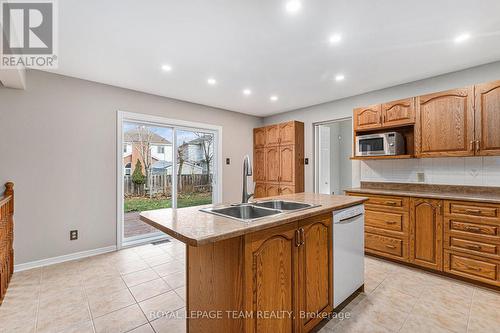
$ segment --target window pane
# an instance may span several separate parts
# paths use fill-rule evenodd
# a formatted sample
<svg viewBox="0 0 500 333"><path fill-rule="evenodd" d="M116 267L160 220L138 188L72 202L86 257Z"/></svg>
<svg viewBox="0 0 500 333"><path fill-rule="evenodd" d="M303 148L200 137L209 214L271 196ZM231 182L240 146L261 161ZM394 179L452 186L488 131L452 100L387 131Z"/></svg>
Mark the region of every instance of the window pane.
<svg viewBox="0 0 500 333"><path fill-rule="evenodd" d="M132 239L149 236L159 231L139 220L139 213L143 211L171 207L172 203L172 152L173 132L172 128L153 126L138 123L124 122L123 126L124 150L123 154L124 176L123 182L124 192L124 239Z"/></svg>
<svg viewBox="0 0 500 333"><path fill-rule="evenodd" d="M212 186L215 169L215 158L214 153L215 137L213 133L184 130L176 130L177 143L177 159L178 165L177 170L178 188L177 207L184 207L202 205L212 203L213 188Z"/></svg>

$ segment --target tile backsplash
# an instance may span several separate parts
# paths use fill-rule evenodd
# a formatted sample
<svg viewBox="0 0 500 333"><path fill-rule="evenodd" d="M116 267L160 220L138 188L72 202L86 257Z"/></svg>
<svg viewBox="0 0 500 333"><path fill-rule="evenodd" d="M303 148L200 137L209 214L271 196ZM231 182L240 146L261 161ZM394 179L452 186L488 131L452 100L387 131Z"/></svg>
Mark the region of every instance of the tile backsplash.
<svg viewBox="0 0 500 333"><path fill-rule="evenodd" d="M450 157L448 158L435 158L396 160L379 160L361 161L360 177L360 181L399 182L417 183L417 173L424 173L424 183L433 184L458 185L495 186L500 186L500 157L478 157L456 158Z"/></svg>

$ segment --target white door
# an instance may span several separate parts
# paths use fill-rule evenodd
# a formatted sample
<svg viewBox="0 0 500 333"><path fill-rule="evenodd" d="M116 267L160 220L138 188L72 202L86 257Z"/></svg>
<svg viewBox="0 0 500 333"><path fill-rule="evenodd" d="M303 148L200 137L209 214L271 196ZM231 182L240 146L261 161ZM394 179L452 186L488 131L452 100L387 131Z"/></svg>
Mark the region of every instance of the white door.
<svg viewBox="0 0 500 333"><path fill-rule="evenodd" d="M318 168L318 185L319 193L326 194L331 194L331 187L330 154L330 128L326 126L321 126L320 124L319 128L318 151L319 155Z"/></svg>

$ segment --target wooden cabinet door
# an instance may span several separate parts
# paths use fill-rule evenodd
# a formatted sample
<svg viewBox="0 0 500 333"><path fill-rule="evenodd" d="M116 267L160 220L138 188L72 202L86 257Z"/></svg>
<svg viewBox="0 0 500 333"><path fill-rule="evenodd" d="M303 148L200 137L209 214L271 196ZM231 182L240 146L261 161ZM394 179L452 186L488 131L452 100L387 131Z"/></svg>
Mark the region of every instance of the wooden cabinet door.
<svg viewBox="0 0 500 333"><path fill-rule="evenodd" d="M479 85L475 87L475 121L476 155L500 155L500 81L497 81Z"/></svg>
<svg viewBox="0 0 500 333"><path fill-rule="evenodd" d="M388 103L382 104L382 124L384 127L395 126L401 126L414 124L415 120L415 99L413 98L406 99L395 101Z"/></svg>
<svg viewBox="0 0 500 333"><path fill-rule="evenodd" d="M290 144L294 144L295 142L295 123L294 121L290 121L285 123L279 124L279 143L282 145Z"/></svg>
<svg viewBox="0 0 500 333"><path fill-rule="evenodd" d="M266 146L266 128L264 127L260 127L262 128L254 128L253 132L254 134L254 148L262 148Z"/></svg>
<svg viewBox="0 0 500 333"><path fill-rule="evenodd" d="M265 159L266 157L266 153L265 148L254 149L254 160L253 179L255 182L262 181L266 181L266 170L267 168Z"/></svg>
<svg viewBox="0 0 500 333"><path fill-rule="evenodd" d="M279 178L279 182L285 184L294 184L295 180L295 160L294 155L295 145L290 145L286 146L279 146L279 163L280 167Z"/></svg>
<svg viewBox="0 0 500 333"><path fill-rule="evenodd" d="M297 223L293 223L282 226L247 235L245 248L246 282L245 298L246 310L256 314L250 319L246 320L246 332L258 333L273 332L280 332L285 333L298 332L297 321L287 313L297 314L298 310L296 301L297 289L298 238ZM265 318L255 315L267 313L274 314L281 313L285 314L283 318Z"/></svg>
<svg viewBox="0 0 500 333"><path fill-rule="evenodd" d="M254 198L260 198L265 197L267 192L265 183L258 183L258 181L255 185L254 192Z"/></svg>
<svg viewBox="0 0 500 333"><path fill-rule="evenodd" d="M267 184L266 189L266 196L277 196L281 194L280 189L280 188L279 184Z"/></svg>
<svg viewBox="0 0 500 333"><path fill-rule="evenodd" d="M458 156L467 156L474 155L474 121L473 98L473 87L458 89L417 97L416 128L415 126L416 149L417 157Z"/></svg>
<svg viewBox="0 0 500 333"><path fill-rule="evenodd" d="M368 107L354 109L354 130L357 131L363 130L376 129L382 127L382 122L381 105L373 105Z"/></svg>
<svg viewBox="0 0 500 333"><path fill-rule="evenodd" d="M272 125L266 127L266 145L269 146L278 145L279 143L279 125Z"/></svg>
<svg viewBox="0 0 500 333"><path fill-rule="evenodd" d="M330 313L333 309L333 276L332 243L333 239L332 218L331 214L318 216L299 222L300 243L299 250L299 269L298 276L299 286L298 286L300 310L307 314L320 313ZM308 332L321 321L321 318L316 318L309 316L304 316L304 318L299 318L301 328L303 332Z"/></svg>
<svg viewBox="0 0 500 333"><path fill-rule="evenodd" d="M280 154L279 147L271 147L266 149L265 157L267 173L266 174L266 180L270 182L279 182L280 170Z"/></svg>
<svg viewBox="0 0 500 333"><path fill-rule="evenodd" d="M410 205L410 262L420 266L442 271L443 241L443 217L442 212L443 202L440 200L412 198Z"/></svg>
<svg viewBox="0 0 500 333"><path fill-rule="evenodd" d="M282 195L291 194L295 193L295 186L280 186L280 192L278 192Z"/></svg>

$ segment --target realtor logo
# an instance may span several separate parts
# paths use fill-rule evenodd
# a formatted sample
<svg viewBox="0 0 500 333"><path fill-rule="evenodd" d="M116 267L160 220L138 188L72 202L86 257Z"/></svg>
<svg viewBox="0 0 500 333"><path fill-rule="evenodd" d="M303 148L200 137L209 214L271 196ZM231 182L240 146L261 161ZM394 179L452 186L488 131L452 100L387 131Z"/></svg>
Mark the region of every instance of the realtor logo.
<svg viewBox="0 0 500 333"><path fill-rule="evenodd" d="M21 65L32 68L57 68L56 41L56 3L52 0L34 0L30 1L10 0L1 0L0 5L3 32L1 46L1 57L0 68L15 68Z"/></svg>

